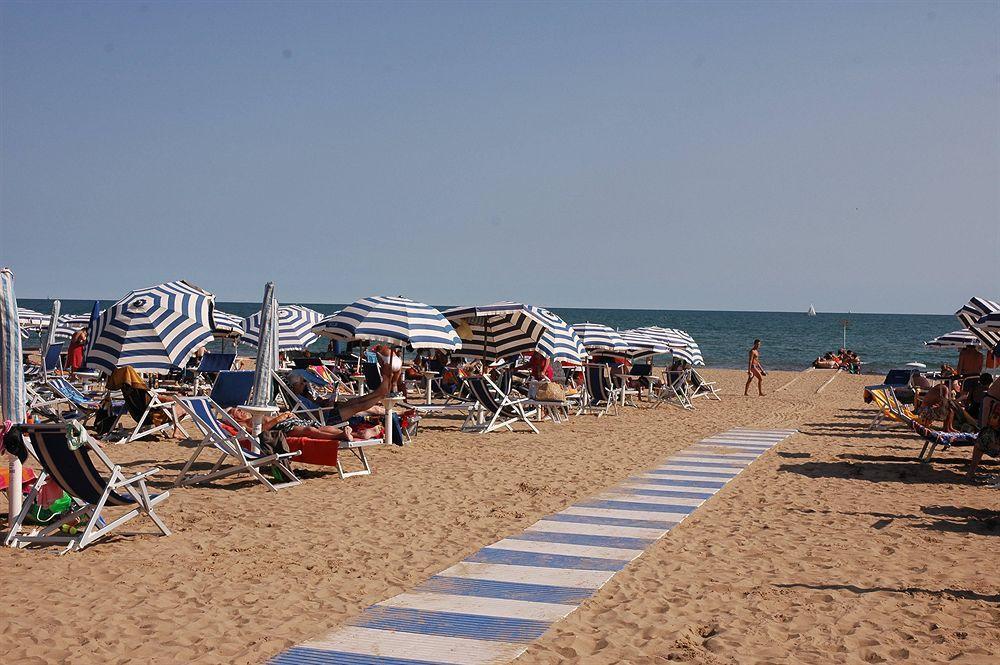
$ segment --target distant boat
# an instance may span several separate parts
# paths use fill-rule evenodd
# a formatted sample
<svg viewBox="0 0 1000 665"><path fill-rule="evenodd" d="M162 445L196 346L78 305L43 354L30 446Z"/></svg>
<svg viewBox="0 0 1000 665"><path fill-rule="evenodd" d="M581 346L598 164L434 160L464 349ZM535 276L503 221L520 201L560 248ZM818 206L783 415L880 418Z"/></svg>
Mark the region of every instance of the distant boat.
<svg viewBox="0 0 1000 665"><path fill-rule="evenodd" d="M817 313L813 304L810 304L807 314L809 316L816 316Z"/></svg>

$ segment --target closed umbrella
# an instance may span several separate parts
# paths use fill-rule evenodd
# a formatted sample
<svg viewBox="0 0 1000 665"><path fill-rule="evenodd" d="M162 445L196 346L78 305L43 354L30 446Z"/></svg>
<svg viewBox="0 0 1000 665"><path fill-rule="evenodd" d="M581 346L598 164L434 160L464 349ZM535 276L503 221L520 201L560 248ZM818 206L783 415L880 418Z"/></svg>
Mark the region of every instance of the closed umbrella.
<svg viewBox="0 0 1000 665"><path fill-rule="evenodd" d="M166 374L174 367L183 366L194 351L212 340L210 311L213 307L213 295L183 280L179 280L131 292L99 315L96 324L92 324L87 350L86 367L110 374L117 366L133 366L137 371Z"/></svg>
<svg viewBox="0 0 1000 665"><path fill-rule="evenodd" d="M273 282L268 282L265 287L261 310L257 319L258 340L254 382L251 394L250 405L254 407L268 407L273 401L272 375L277 366L278 344L278 327L277 322L279 309L275 298Z"/></svg>
<svg viewBox="0 0 1000 665"><path fill-rule="evenodd" d="M380 296L360 299L348 305L338 312L321 320L311 331L327 338L351 341L381 342L396 346L409 346L414 349L436 349L454 351L461 347L462 341L449 321L434 307L402 297Z"/></svg>
<svg viewBox="0 0 1000 665"><path fill-rule="evenodd" d="M277 308L277 323L278 351L300 350L306 348L319 338L312 330L323 318L322 314L311 309L300 305L284 305ZM244 320L244 333L242 341L257 347L260 328L261 311Z"/></svg>
<svg viewBox="0 0 1000 665"><path fill-rule="evenodd" d="M0 270L0 421L10 421L16 425L26 422L26 409L27 399L23 368L21 338L16 299L14 292L14 275L7 267ZM9 476L7 492L8 496L8 522L11 522L21 509L21 462L16 456L11 455L8 466Z"/></svg>

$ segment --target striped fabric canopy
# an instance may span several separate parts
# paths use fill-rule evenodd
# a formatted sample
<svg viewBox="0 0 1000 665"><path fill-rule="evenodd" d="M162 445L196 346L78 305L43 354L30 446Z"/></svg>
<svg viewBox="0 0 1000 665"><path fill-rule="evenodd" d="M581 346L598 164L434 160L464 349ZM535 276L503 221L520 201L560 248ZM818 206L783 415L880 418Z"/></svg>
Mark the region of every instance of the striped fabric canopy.
<svg viewBox="0 0 1000 665"><path fill-rule="evenodd" d="M444 312L444 316L453 323L462 341L462 347L456 354L469 357L496 359L519 355L534 350L547 329L547 322L526 305L508 300L488 305L452 308Z"/></svg>
<svg viewBox="0 0 1000 665"><path fill-rule="evenodd" d="M76 331L89 325L91 316L90 314L67 314L59 316L55 330L55 339L69 339Z"/></svg>
<svg viewBox="0 0 1000 665"><path fill-rule="evenodd" d="M683 330L653 326L648 326L633 330L663 343L669 348L671 354L693 365L704 365L704 360L699 347L693 338Z"/></svg>
<svg viewBox="0 0 1000 665"><path fill-rule="evenodd" d="M996 314L1000 317L1000 303L980 297L973 297L968 303L955 313L957 319L990 350L995 350L1000 342L1000 330L992 327L980 327L979 322L985 318L987 319L992 315Z"/></svg>
<svg viewBox="0 0 1000 665"><path fill-rule="evenodd" d="M18 323L21 328L29 330L41 330L47 327L50 321L50 316L28 308L18 307L17 310Z"/></svg>
<svg viewBox="0 0 1000 665"><path fill-rule="evenodd" d="M325 337L348 341L362 340L374 342L381 342L397 346L410 346L414 349L438 349L454 351L460 348L462 343L450 322L436 309L428 305L402 297L381 296L360 299L334 314L325 318L312 328L313 332Z"/></svg>
<svg viewBox="0 0 1000 665"><path fill-rule="evenodd" d="M212 318L213 322L212 329L214 337L219 338L228 338L239 337L244 334L243 326L244 322L243 318L236 315L230 314L214 308Z"/></svg>
<svg viewBox="0 0 1000 665"><path fill-rule="evenodd" d="M621 355L631 359L637 359L662 354L670 353L670 348L664 343L643 333L630 330L620 333L621 337L627 346L627 350Z"/></svg>
<svg viewBox="0 0 1000 665"><path fill-rule="evenodd" d="M585 362L589 356L581 340L570 326L561 318L545 308L529 305L528 309L540 319L544 321L547 329L538 342L537 350L553 361L577 364Z"/></svg>
<svg viewBox="0 0 1000 665"><path fill-rule="evenodd" d="M629 346L620 334L610 327L602 324L586 322L588 323L573 324L572 328L588 351L600 351L612 354L623 354L628 351Z"/></svg>
<svg viewBox="0 0 1000 665"><path fill-rule="evenodd" d="M117 366L132 366L138 371L156 373L168 373L172 367L184 365L194 351L212 340L211 316L214 300L213 295L183 280L179 280L131 292L100 314L88 341L86 367L110 374Z"/></svg>
<svg viewBox="0 0 1000 665"><path fill-rule="evenodd" d="M985 315L977 321L975 328L1000 330L1000 312L994 312Z"/></svg>
<svg viewBox="0 0 1000 665"><path fill-rule="evenodd" d="M982 342L979 338L967 329L958 330L942 335L924 343L927 347L946 348L962 348L969 345L976 346L981 346Z"/></svg>
<svg viewBox="0 0 1000 665"><path fill-rule="evenodd" d="M317 340L318 336L311 330L324 318L321 313L300 305L281 305L278 309L278 337L279 351L299 350L304 349ZM260 311L244 320L244 334L242 341L257 347L260 325Z"/></svg>

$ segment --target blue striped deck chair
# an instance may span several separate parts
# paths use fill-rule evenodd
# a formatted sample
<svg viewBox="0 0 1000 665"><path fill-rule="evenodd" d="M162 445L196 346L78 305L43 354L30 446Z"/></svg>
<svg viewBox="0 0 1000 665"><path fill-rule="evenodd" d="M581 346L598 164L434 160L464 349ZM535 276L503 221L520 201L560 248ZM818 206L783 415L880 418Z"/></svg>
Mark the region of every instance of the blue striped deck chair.
<svg viewBox="0 0 1000 665"><path fill-rule="evenodd" d="M584 376L585 392L578 415L585 413L595 413L599 418L612 412L617 416L619 393L612 380L609 366L602 363L592 363L586 365Z"/></svg>
<svg viewBox="0 0 1000 665"><path fill-rule="evenodd" d="M513 399L509 388L505 391L487 376L472 376L465 379L465 385L476 404L471 408L461 429L481 434L495 431L502 428L514 432L514 424L523 422L535 433L539 432L529 418L533 412L526 411L523 404L529 400L525 398Z"/></svg>
<svg viewBox="0 0 1000 665"><path fill-rule="evenodd" d="M213 402L224 409L247 404L252 391L255 374L253 370L219 371L213 384L210 397Z"/></svg>
<svg viewBox="0 0 1000 665"><path fill-rule="evenodd" d="M21 547L30 545L61 544L66 546L63 552L82 549L104 537L123 524L140 515L148 515L162 535L170 535L170 531L153 509L169 496L169 491L151 495L146 484L146 480L161 469L155 468L128 477L120 467L111 461L93 439L74 450L70 447L65 424L37 424L22 426L21 431L29 437L29 450L42 466L42 471L12 525L5 541L7 545ZM28 534L23 533L24 522L37 498L37 494L46 479L51 479L73 499L76 510L38 531ZM75 536L61 531L62 524L81 523ZM112 518L106 511L124 508L124 514ZM92 456L96 457L104 473L95 464Z"/></svg>
<svg viewBox="0 0 1000 665"><path fill-rule="evenodd" d="M702 397L721 401L720 391L716 386L716 382L712 382L705 380L697 370L691 367L691 399Z"/></svg>
<svg viewBox="0 0 1000 665"><path fill-rule="evenodd" d="M61 354L63 347L63 342L55 342L49 346L43 359L42 360L45 372L56 372L62 370Z"/></svg>
<svg viewBox="0 0 1000 665"><path fill-rule="evenodd" d="M649 408L655 408L662 404L674 403L686 410L694 409L690 395L690 385L691 369L686 369L673 373L668 371L664 373L664 384L658 389L656 401L651 404Z"/></svg>
<svg viewBox="0 0 1000 665"><path fill-rule="evenodd" d="M203 436L200 442L174 482L174 486L199 484L239 473L245 473L256 479L272 491L285 487L296 485L301 482L292 472L285 461L298 453L262 454L245 450L240 441L256 442L255 437L248 432L223 409L207 397L180 397L176 401L190 416ZM221 454L210 470L201 474L191 473L191 467L207 448L213 448ZM285 478L285 482L273 482L260 471L261 466L269 466L277 469L278 473ZM221 427L222 422L238 433L234 436Z"/></svg>
<svg viewBox="0 0 1000 665"><path fill-rule="evenodd" d="M67 379L63 377L50 377L45 385L56 398L47 405L60 407L60 417L64 419L77 419L85 422L94 416L100 407L99 401L83 394ZM61 406L69 406L69 411L62 411Z"/></svg>
<svg viewBox="0 0 1000 665"><path fill-rule="evenodd" d="M276 389L287 409L295 415L312 421L318 425L328 425L341 427L348 423L338 422L330 422L330 414L338 410L337 407L325 407L321 406L307 396L296 394L281 375L275 372L272 377ZM300 371L299 375L314 385L322 386L326 383L313 373L306 371Z"/></svg>

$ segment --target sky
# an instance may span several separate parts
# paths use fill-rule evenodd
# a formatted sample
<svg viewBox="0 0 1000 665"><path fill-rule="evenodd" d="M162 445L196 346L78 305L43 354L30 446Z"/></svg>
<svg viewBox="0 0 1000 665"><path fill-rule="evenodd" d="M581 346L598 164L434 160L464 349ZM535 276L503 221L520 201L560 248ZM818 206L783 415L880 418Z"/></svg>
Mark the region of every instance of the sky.
<svg viewBox="0 0 1000 665"><path fill-rule="evenodd" d="M5 2L0 3L0 263L14 268L19 297L116 298L132 289L182 277L215 293L220 301L257 301L271 279L281 302L345 303L369 295L400 295L438 304L471 304L510 299L557 307L780 310L952 313L975 294L1000 300L1000 3L575 3Z"/></svg>

